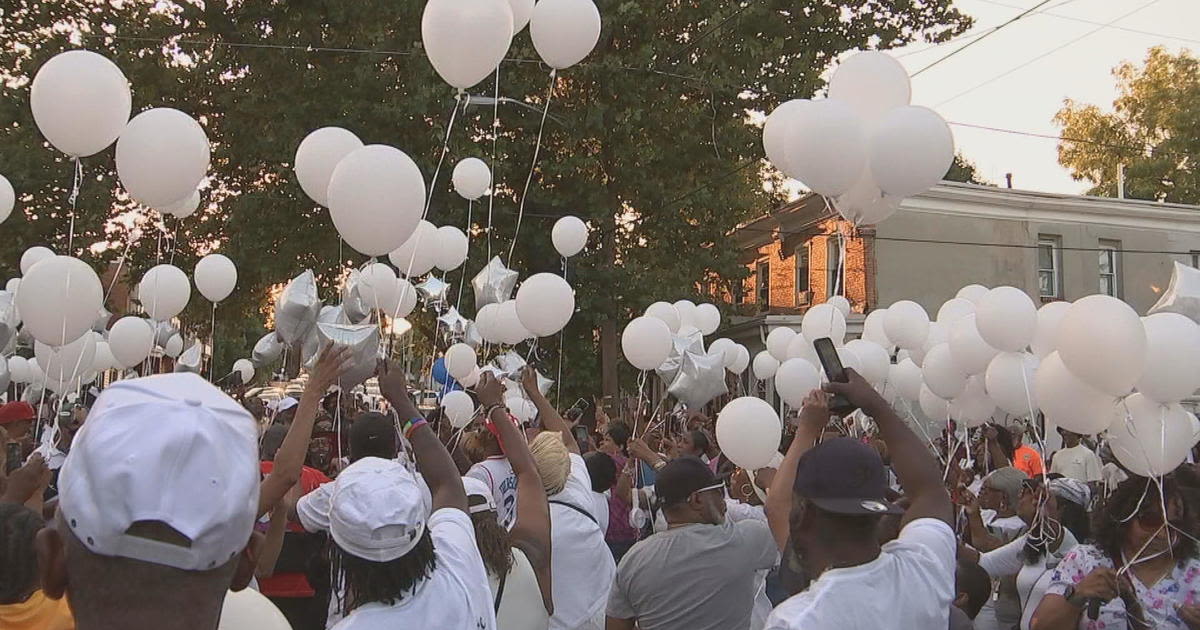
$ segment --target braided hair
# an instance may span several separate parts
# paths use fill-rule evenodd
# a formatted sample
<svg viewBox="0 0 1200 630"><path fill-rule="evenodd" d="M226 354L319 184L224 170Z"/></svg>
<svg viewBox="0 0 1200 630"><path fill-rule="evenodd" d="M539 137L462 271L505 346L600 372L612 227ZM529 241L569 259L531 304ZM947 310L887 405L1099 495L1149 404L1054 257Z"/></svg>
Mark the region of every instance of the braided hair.
<svg viewBox="0 0 1200 630"><path fill-rule="evenodd" d="M43 519L34 511L22 505L13 503L0 503L0 568L0 605L6 605L20 603L28 599L38 587L38 565L34 545L34 538L43 525Z"/></svg>
<svg viewBox="0 0 1200 630"><path fill-rule="evenodd" d="M344 589L345 598L340 601L339 610L343 616L364 604L375 603L393 605L412 595L417 585L431 575L436 566L436 558L430 532L427 527L416 546L405 555L392 561L378 562L361 558L345 551L335 544L331 546L332 573Z"/></svg>

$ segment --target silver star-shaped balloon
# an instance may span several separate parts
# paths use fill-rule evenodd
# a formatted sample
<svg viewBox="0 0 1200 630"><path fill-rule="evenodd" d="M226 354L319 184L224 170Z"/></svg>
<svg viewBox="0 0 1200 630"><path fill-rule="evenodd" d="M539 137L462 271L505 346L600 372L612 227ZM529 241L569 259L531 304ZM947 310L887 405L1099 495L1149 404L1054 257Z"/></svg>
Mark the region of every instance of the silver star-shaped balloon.
<svg viewBox="0 0 1200 630"><path fill-rule="evenodd" d="M669 384L673 382L679 372L683 362L683 358L687 353L704 354L703 336L697 328L689 327L672 336L672 348L668 357L656 370L663 382Z"/></svg>
<svg viewBox="0 0 1200 630"><path fill-rule="evenodd" d="M97 317L93 324L93 330L99 333L103 333L107 330L109 322L113 314L101 306L99 310Z"/></svg>
<svg viewBox="0 0 1200 630"><path fill-rule="evenodd" d="M418 293L424 300L427 307L440 310L438 307L445 305L450 285L432 275L424 281L415 287Z"/></svg>
<svg viewBox="0 0 1200 630"><path fill-rule="evenodd" d="M155 345L165 348L171 338L179 333L178 328L169 321L160 321L155 324Z"/></svg>
<svg viewBox="0 0 1200 630"><path fill-rule="evenodd" d="M482 270L470 281L475 294L475 305L477 310L488 304L506 302L511 296L517 282L518 274L504 265L498 256L492 258Z"/></svg>
<svg viewBox="0 0 1200 630"><path fill-rule="evenodd" d="M463 341L472 347L478 349L483 343L483 338L477 326L473 320L467 320L467 327L463 337Z"/></svg>
<svg viewBox="0 0 1200 630"><path fill-rule="evenodd" d="M695 411L700 409L715 397L727 393L723 355L710 356L702 352L689 352L684 353L681 367L677 376L668 388L668 392L682 402L690 410Z"/></svg>
<svg viewBox="0 0 1200 630"><path fill-rule="evenodd" d="M503 354L497 356L494 360L497 365L507 378L518 380L520 372L527 364L524 358L514 351L511 350Z"/></svg>
<svg viewBox="0 0 1200 630"><path fill-rule="evenodd" d="M203 349L201 344L196 340L190 347L179 356L175 364L174 372L187 372L199 374L201 370L203 354Z"/></svg>
<svg viewBox="0 0 1200 630"><path fill-rule="evenodd" d="M302 341L314 326L321 308L314 273L310 270L306 270L290 281L277 299L275 310L276 331L284 342L290 345Z"/></svg>
<svg viewBox="0 0 1200 630"><path fill-rule="evenodd" d="M15 304L15 295L8 291L0 291L0 348L7 348L16 337L19 321Z"/></svg>
<svg viewBox="0 0 1200 630"><path fill-rule="evenodd" d="M1169 285L1157 303L1149 310L1149 314L1167 312L1180 314L1200 323L1200 270L1175 262Z"/></svg>
<svg viewBox="0 0 1200 630"><path fill-rule="evenodd" d="M277 337L276 333L270 332L259 339L254 346L251 359L257 367L261 367L271 364L279 358L284 348L282 341Z"/></svg>
<svg viewBox="0 0 1200 630"><path fill-rule="evenodd" d="M445 326L449 335L453 340L465 336L470 321L463 317L455 307L451 306L445 313L438 318L439 324Z"/></svg>
<svg viewBox="0 0 1200 630"><path fill-rule="evenodd" d="M361 273L357 270L351 270L346 279L341 292L342 304L342 313L347 323L360 323L368 317L370 310L361 296L360 289Z"/></svg>
<svg viewBox="0 0 1200 630"><path fill-rule="evenodd" d="M379 350L379 328L371 324L351 324L317 323L317 331L321 341L349 347L352 352L348 367L342 374L337 384L344 390L350 390L372 376L375 372L377 366Z"/></svg>

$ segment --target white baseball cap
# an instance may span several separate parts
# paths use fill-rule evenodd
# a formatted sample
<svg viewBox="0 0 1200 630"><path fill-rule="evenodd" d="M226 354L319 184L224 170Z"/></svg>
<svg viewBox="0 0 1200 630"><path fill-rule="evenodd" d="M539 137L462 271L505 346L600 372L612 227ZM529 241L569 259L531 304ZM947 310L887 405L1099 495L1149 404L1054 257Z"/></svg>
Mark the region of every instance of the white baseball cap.
<svg viewBox="0 0 1200 630"><path fill-rule="evenodd" d="M483 502L469 506L469 513L477 513L489 511L496 511L497 508L494 496L487 484L477 478L463 476L462 480L465 491L467 495L469 505L471 497L481 497Z"/></svg>
<svg viewBox="0 0 1200 630"><path fill-rule="evenodd" d="M412 472L398 462L367 456L341 472L334 483L330 506L330 532L334 540L342 550L352 555L375 562L387 562L404 556L415 547L424 533L429 511L420 483Z"/></svg>
<svg viewBox="0 0 1200 630"><path fill-rule="evenodd" d="M101 393L74 441L60 474L60 514L75 536L93 553L127 558L189 570L207 570L225 564L244 548L252 533L259 496L259 472L256 423L243 406L194 373L176 373L119 381ZM187 538L187 546L148 538L129 532L132 526L142 523L162 523Z"/></svg>

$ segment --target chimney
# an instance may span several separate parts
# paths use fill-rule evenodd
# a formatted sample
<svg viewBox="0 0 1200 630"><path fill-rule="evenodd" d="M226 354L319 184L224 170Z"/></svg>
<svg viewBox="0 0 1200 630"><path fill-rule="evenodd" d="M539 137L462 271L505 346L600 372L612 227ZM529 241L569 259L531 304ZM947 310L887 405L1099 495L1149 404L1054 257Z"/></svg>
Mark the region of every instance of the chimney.
<svg viewBox="0 0 1200 630"><path fill-rule="evenodd" d="M1125 177L1124 173L1125 169L1123 164L1118 164L1117 171L1117 199L1125 199Z"/></svg>
<svg viewBox="0 0 1200 630"><path fill-rule="evenodd" d="M1012 189L1013 187L1013 173L1005 173L1006 184L1007 188Z"/></svg>

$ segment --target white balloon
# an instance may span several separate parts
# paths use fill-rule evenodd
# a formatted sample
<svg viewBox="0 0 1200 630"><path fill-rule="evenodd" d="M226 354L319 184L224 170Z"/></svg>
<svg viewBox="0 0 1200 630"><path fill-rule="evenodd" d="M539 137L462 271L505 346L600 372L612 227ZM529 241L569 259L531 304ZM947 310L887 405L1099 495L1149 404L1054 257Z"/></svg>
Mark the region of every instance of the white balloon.
<svg viewBox="0 0 1200 630"><path fill-rule="evenodd" d="M1200 325L1185 316L1176 313L1162 312L1143 318L1147 341L1146 368L1136 386L1138 391L1148 398L1161 404L1173 404L1191 396L1200 386Z"/></svg>
<svg viewBox="0 0 1200 630"><path fill-rule="evenodd" d="M974 314L976 311L975 303L969 300L955 297L944 303L940 308L937 314L936 320L937 322L949 325L964 317Z"/></svg>
<svg viewBox="0 0 1200 630"><path fill-rule="evenodd" d="M91 369L98 371L103 371L119 367L107 341L98 341L96 344L96 349L94 358Z"/></svg>
<svg viewBox="0 0 1200 630"><path fill-rule="evenodd" d="M721 319L721 315L719 309L714 305L710 303L697 304L695 315L695 324L702 334L707 336L714 333L720 327Z"/></svg>
<svg viewBox="0 0 1200 630"><path fill-rule="evenodd" d="M459 342L452 345L448 348L445 354L445 367L450 376L457 380L469 376L473 369L477 368L477 356L475 350L470 346L464 343Z"/></svg>
<svg viewBox="0 0 1200 630"><path fill-rule="evenodd" d="M186 113L170 108L154 108L142 112L129 121L116 143L116 168L122 184L133 199L144 205L157 208L171 206L189 197L197 188L205 176L210 162L210 148L206 133L197 121Z"/></svg>
<svg viewBox="0 0 1200 630"><path fill-rule="evenodd" d="M940 322L930 322L929 331L925 343L918 349L913 349L909 354L909 356L917 366L923 366L924 361L927 354L934 346L949 342L949 326Z"/></svg>
<svg viewBox="0 0 1200 630"><path fill-rule="evenodd" d="M513 16L513 33L514 37L518 33L529 23L535 4L535 0L508 0Z"/></svg>
<svg viewBox="0 0 1200 630"><path fill-rule="evenodd" d="M199 261L194 270L195 283L198 291L207 299L212 302L219 302L228 297L236 285L237 279L237 269L233 262L226 256L219 254L209 254Z"/></svg>
<svg viewBox="0 0 1200 630"><path fill-rule="evenodd" d="M961 394L966 385L968 375L959 368L954 360L949 344L943 343L933 347L924 358L922 369L923 378L926 385L933 393L941 398L949 400Z"/></svg>
<svg viewBox="0 0 1200 630"><path fill-rule="evenodd" d="M341 160L354 151L363 147L363 143L354 133L339 127L325 127L314 130L303 139L296 151L294 168L298 182L308 197L321 206L329 206L328 187L334 170Z"/></svg>
<svg viewBox="0 0 1200 630"><path fill-rule="evenodd" d="M901 198L885 196L875 183L868 171L864 170L854 185L847 191L834 199L834 204L839 213L845 218L856 225L866 225L879 223L888 218L899 209Z"/></svg>
<svg viewBox="0 0 1200 630"><path fill-rule="evenodd" d="M978 284L973 284L962 287L957 293L956 298L965 299L973 303L977 303L990 290L986 287Z"/></svg>
<svg viewBox="0 0 1200 630"><path fill-rule="evenodd" d="M539 273L525 280L518 289L515 300L517 312L523 326L531 332L539 336L548 336L558 333L570 320L575 308L574 291L562 276L550 273Z"/></svg>
<svg viewBox="0 0 1200 630"><path fill-rule="evenodd" d="M658 368L668 357L672 348L671 332L667 324L660 319L649 316L644 316L633 319L623 330L621 341L623 353L627 360L639 370L652 370Z"/></svg>
<svg viewBox="0 0 1200 630"><path fill-rule="evenodd" d="M795 334L787 346L786 359L801 358L807 360L816 366L820 362L813 345L803 334Z"/></svg>
<svg viewBox="0 0 1200 630"><path fill-rule="evenodd" d="M1108 428L1109 443L1114 455L1120 463L1135 474L1143 476L1161 476L1173 471L1185 461L1194 441L1191 420L1188 413L1178 404L1166 406L1157 403L1141 394L1137 393L1126 398L1123 403L1116 405L1112 423Z"/></svg>
<svg viewBox="0 0 1200 630"><path fill-rule="evenodd" d="M680 322L680 328L687 326L691 326L695 327L696 315L696 310L697 306L694 302L685 299L675 302L674 305L679 316Z"/></svg>
<svg viewBox="0 0 1200 630"><path fill-rule="evenodd" d="M40 342L35 342L34 347L39 366L50 380L65 383L75 380L86 372L92 369L96 354L96 338L91 334L84 334L79 338L65 345L54 348Z"/></svg>
<svg viewBox="0 0 1200 630"><path fill-rule="evenodd" d="M166 206L157 209L162 213L173 216L180 219L189 217L197 211L201 202L200 191L194 190L189 195L184 198Z"/></svg>
<svg viewBox="0 0 1200 630"><path fill-rule="evenodd" d="M394 294L398 288L398 280L396 275L388 265L381 263L372 263L363 268L359 276L358 293L368 308L387 311L389 306L393 306L397 302Z"/></svg>
<svg viewBox="0 0 1200 630"><path fill-rule="evenodd" d="M402 276L413 278L426 274L433 269L436 264L439 243L438 228L428 221L420 220L413 234L400 246L388 254L389 259Z"/></svg>
<svg viewBox="0 0 1200 630"><path fill-rule="evenodd" d="M722 366L728 368L736 360L737 356L736 344L731 340L727 338L718 338L711 343L708 348L707 354L711 356L720 356L722 359Z"/></svg>
<svg viewBox="0 0 1200 630"><path fill-rule="evenodd" d="M789 359L789 347L794 337L798 334L793 329L785 327L778 327L771 330L767 337L766 344L768 352L778 361L783 362Z"/></svg>
<svg viewBox="0 0 1200 630"><path fill-rule="evenodd" d="M114 323L109 332L109 345L118 366L125 368L131 368L141 363L149 355L153 348L155 332L153 326L146 320L138 317L126 316Z"/></svg>
<svg viewBox="0 0 1200 630"><path fill-rule="evenodd" d="M284 615L268 598L252 588L247 588L237 592L229 591L225 597L217 630L292 630L292 626Z"/></svg>
<svg viewBox="0 0 1200 630"><path fill-rule="evenodd" d="M588 229L585 223L575 216L564 216L556 221L552 231L552 242L557 252L562 256L568 258L578 254L586 245L588 234Z"/></svg>
<svg viewBox="0 0 1200 630"><path fill-rule="evenodd" d="M646 310L643 315L661 320L666 324L671 334L676 333L679 329L681 324L681 320L679 312L673 304L659 301L651 304Z"/></svg>
<svg viewBox="0 0 1200 630"><path fill-rule="evenodd" d="M533 8L529 27L533 45L544 62L553 69L560 70L574 65L586 57L594 48L598 42L601 30L601 15L592 0L539 0Z"/></svg>
<svg viewBox="0 0 1200 630"><path fill-rule="evenodd" d="M827 299L825 303L834 307L841 312L844 317L848 318L851 313L851 305L848 299L843 296L836 295Z"/></svg>
<svg viewBox="0 0 1200 630"><path fill-rule="evenodd" d="M15 204L15 192L9 180L0 174L0 224L10 216Z"/></svg>
<svg viewBox="0 0 1200 630"><path fill-rule="evenodd" d="M1144 327L1136 312L1126 303L1116 298L1105 295L1091 295L1074 302L1061 321L1058 333L1058 351L1064 364L1078 377L1112 396L1122 396L1128 393L1141 377L1145 367L1147 342Z"/></svg>
<svg viewBox="0 0 1200 630"><path fill-rule="evenodd" d="M870 383L877 386L885 382L889 378L890 357L885 349L877 343L861 339L856 339L847 343L845 347L856 355L860 362L859 366L861 375Z"/></svg>
<svg viewBox="0 0 1200 630"><path fill-rule="evenodd" d="M396 148L383 145L367 145L352 152L340 161L333 171L328 188L329 211L338 232L351 247L367 256L380 256L396 250L413 234L423 213L426 189L422 173L408 155ZM449 0L432 0L427 7ZM460 42L460 49L474 51L474 47L462 47ZM469 5L484 4L482 0Z"/></svg>
<svg viewBox="0 0 1200 630"><path fill-rule="evenodd" d="M394 291L387 301L381 304L381 310L394 318L403 318L408 316L414 309L417 303L417 294L415 289L407 279L402 278L397 280Z"/></svg>
<svg viewBox="0 0 1200 630"><path fill-rule="evenodd" d="M969 375L981 374L1000 351L984 341L977 328L976 321L976 316L968 316L958 320L950 327L949 340L949 347L955 362L961 371Z"/></svg>
<svg viewBox="0 0 1200 630"><path fill-rule="evenodd" d="M1042 360L1035 377L1035 391L1038 402L1048 421L1060 427L1082 435L1091 435L1101 432L1111 423L1115 398L1079 379L1065 366L1057 351Z"/></svg>
<svg viewBox="0 0 1200 630"><path fill-rule="evenodd" d="M978 427L990 420L996 409L996 405L986 393L983 375L977 375L968 378L964 391L950 402L949 412L952 417L961 421L969 428Z"/></svg>
<svg viewBox="0 0 1200 630"><path fill-rule="evenodd" d="M468 425L474 417L475 405L470 395L463 391L456 390L448 393L442 397L441 406L452 427L456 429L460 429Z"/></svg>
<svg viewBox="0 0 1200 630"><path fill-rule="evenodd" d="M465 262L468 256L469 242L467 235L459 228L447 225L439 227L437 233L437 243L434 252L435 266L442 271L449 271L457 268Z"/></svg>
<svg viewBox="0 0 1200 630"><path fill-rule="evenodd" d="M233 371L240 374L242 384L247 384L251 382L255 373L255 369L253 363L248 359L243 358L235 361L233 365Z"/></svg>
<svg viewBox="0 0 1200 630"><path fill-rule="evenodd" d="M79 259L67 256L54 256L34 265L24 276L14 302L24 323L23 329L35 339L51 346L59 346L72 342L90 330L103 303L103 288L94 270Z"/></svg>
<svg viewBox="0 0 1200 630"><path fill-rule="evenodd" d="M954 139L949 127L939 114L926 107L906 105L890 109L882 116L874 127L869 144L869 161L872 177L885 194L901 197L908 197L923 191L938 183L946 174L954 159Z"/></svg>
<svg viewBox="0 0 1200 630"><path fill-rule="evenodd" d="M732 400L724 406L718 415L715 432L717 441L722 453L737 466L752 471L768 466L777 454L781 436L781 422L772 405L759 398L747 396Z"/></svg>
<svg viewBox="0 0 1200 630"><path fill-rule="evenodd" d="M1024 350L1034 338L1037 326L1037 310L1031 298L1022 290L1009 286L1000 286L992 289L978 301L975 315L976 326L981 337L991 346L1005 352L1018 352Z"/></svg>
<svg viewBox="0 0 1200 630"><path fill-rule="evenodd" d="M918 367L912 360L907 358L892 366L889 375L889 381L903 397L911 401L918 401L923 383L923 375L922 368Z"/></svg>
<svg viewBox="0 0 1200 630"><path fill-rule="evenodd" d="M813 364L806 360L797 358L784 361L777 370L775 376L775 388L782 399L793 408L799 408L809 393L820 388L821 382L821 375Z"/></svg>
<svg viewBox="0 0 1200 630"><path fill-rule="evenodd" d="M912 301L899 301L890 306L884 319L884 327L887 337L899 347L910 350L921 348L929 334L929 318L924 308Z"/></svg>
<svg viewBox="0 0 1200 630"><path fill-rule="evenodd" d="M163 347L163 351L168 357L177 358L182 353L184 342L182 338L179 334L174 334L169 338L167 342Z"/></svg>
<svg viewBox="0 0 1200 630"><path fill-rule="evenodd" d="M862 121L849 104L833 99L824 99L812 102L796 111L787 148L786 164L791 170L788 175L799 180L814 192L827 196L837 196L849 190L858 180L865 167L867 158ZM838 147L837 151L830 151L828 147Z"/></svg>
<svg viewBox="0 0 1200 630"><path fill-rule="evenodd" d="M755 377L759 380L765 380L773 378L780 366L780 362L773 357L768 351L761 351L754 356L752 368Z"/></svg>
<svg viewBox="0 0 1200 630"><path fill-rule="evenodd" d="M468 3L457 0L431 0L426 3L421 24L423 45L430 62L441 78L453 87L464 90L475 85L492 74L508 51L514 31L513 12L506 0L474 0Z"/></svg>
<svg viewBox="0 0 1200 630"><path fill-rule="evenodd" d="M147 271L138 286L138 299L149 316L156 321L166 321L178 315L186 306L190 297L190 283L185 273L177 267L167 264L160 264Z"/></svg>
<svg viewBox="0 0 1200 630"><path fill-rule="evenodd" d="M950 418L950 402L936 395L926 386L922 385L918 398L919 406L926 417L931 420L939 423L944 422Z"/></svg>
<svg viewBox="0 0 1200 630"><path fill-rule="evenodd" d="M131 94L128 81L119 68L107 58L91 51L75 50L58 54L40 67L31 84L30 104L36 125L49 142L61 151L73 157L86 157L102 151L114 142L123 131L131 113Z"/></svg>
<svg viewBox="0 0 1200 630"><path fill-rule="evenodd" d="M500 307L498 303L489 303L480 308L477 312L475 318L476 326L482 338L489 343L502 343L501 330L499 324L499 311Z"/></svg>
<svg viewBox="0 0 1200 630"><path fill-rule="evenodd" d="M527 399L520 396L510 396L505 399L505 403L508 408L510 413L522 423L526 423L530 422L537 417L537 408L532 402Z"/></svg>
<svg viewBox="0 0 1200 630"><path fill-rule="evenodd" d="M774 109L766 118L763 129L763 144L767 159L779 170L787 174L792 171L787 161L788 147L790 142L792 125L800 115L800 110L812 102L807 99L793 99L783 103Z"/></svg>
<svg viewBox="0 0 1200 630"><path fill-rule="evenodd" d="M19 277L8 279L5 285L5 290L9 291L15 295L19 289L21 279Z"/></svg>
<svg viewBox="0 0 1200 630"><path fill-rule="evenodd" d="M734 374L740 375L746 370L750 362L750 357L748 349L744 345L738 344L735 346L736 356L732 363L727 366L727 369Z"/></svg>
<svg viewBox="0 0 1200 630"><path fill-rule="evenodd" d="M491 185L491 171L485 162L478 158L470 157L459 161L453 170L452 181L455 191L463 198L469 200L477 200L485 194Z"/></svg>
<svg viewBox="0 0 1200 630"><path fill-rule="evenodd" d="M469 375L459 380L460 384L465 387L475 387L479 381L482 374L480 367L476 366Z"/></svg>
<svg viewBox="0 0 1200 630"><path fill-rule="evenodd" d="M846 319L840 310L833 305L827 303L813 306L805 314L802 321L801 333L805 339L812 341L823 338L830 338L836 346L842 346L845 340L846 326Z"/></svg>
<svg viewBox="0 0 1200 630"><path fill-rule="evenodd" d="M1030 345L1031 349L1036 356L1042 358L1057 350L1057 338L1060 324L1067 311L1070 309L1071 303L1058 301L1045 304L1037 311L1037 328L1033 339Z"/></svg>
<svg viewBox="0 0 1200 630"><path fill-rule="evenodd" d="M864 324L862 338L876 343L883 347L890 352L895 349L895 344L890 339L887 334L884 323L887 313L887 309L876 309L867 315Z"/></svg>
<svg viewBox="0 0 1200 630"><path fill-rule="evenodd" d="M894 108L909 105L911 96L910 78L904 68L893 56L877 51L865 51L854 54L838 65L829 83L829 98L842 100L853 106L864 121L869 123L879 119L888 111Z"/></svg>
<svg viewBox="0 0 1200 630"><path fill-rule="evenodd" d="M1040 363L1038 357L1028 353L1014 353L1007 352L997 355L990 363L985 374L986 391L1000 409L1015 416L1031 417L1039 407L1035 386L1037 369Z"/></svg>
<svg viewBox="0 0 1200 630"><path fill-rule="evenodd" d="M496 320L494 324L496 334L501 344L514 345L534 336L523 324L518 315L516 300L509 300L500 304L495 316Z"/></svg>
<svg viewBox="0 0 1200 630"><path fill-rule="evenodd" d="M20 261L20 267L22 275L27 275L34 265L43 260L54 258L55 254L51 249L41 246L35 246L29 248L23 252Z"/></svg>
<svg viewBox="0 0 1200 630"><path fill-rule="evenodd" d="M31 376L31 370L27 359L18 355L14 355L8 359L8 368L12 382L20 384L29 383Z"/></svg>

